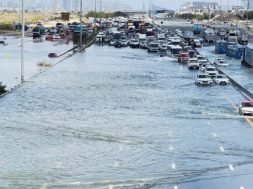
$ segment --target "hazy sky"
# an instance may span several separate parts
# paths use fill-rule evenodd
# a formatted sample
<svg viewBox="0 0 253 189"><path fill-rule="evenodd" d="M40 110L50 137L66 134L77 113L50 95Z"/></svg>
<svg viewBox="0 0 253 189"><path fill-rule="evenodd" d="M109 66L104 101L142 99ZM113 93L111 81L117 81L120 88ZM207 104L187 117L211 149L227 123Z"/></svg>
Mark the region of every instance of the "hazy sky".
<svg viewBox="0 0 253 189"><path fill-rule="evenodd" d="M187 2L187 0L152 0L154 4L163 6L169 8L173 9L177 9L185 2ZM132 8L135 5L141 7L142 7L143 3L145 3L147 7L148 1L149 0L125 0L123 1L130 2L126 4L131 4ZM229 1L230 6L232 5L236 5L238 1L239 6L240 5L242 1L240 0L221 0L223 6L227 5L228 1ZM201 0L204 1L210 1L220 3L220 0ZM191 0L189 1L192 2ZM197 1L199 0L195 0Z"/></svg>

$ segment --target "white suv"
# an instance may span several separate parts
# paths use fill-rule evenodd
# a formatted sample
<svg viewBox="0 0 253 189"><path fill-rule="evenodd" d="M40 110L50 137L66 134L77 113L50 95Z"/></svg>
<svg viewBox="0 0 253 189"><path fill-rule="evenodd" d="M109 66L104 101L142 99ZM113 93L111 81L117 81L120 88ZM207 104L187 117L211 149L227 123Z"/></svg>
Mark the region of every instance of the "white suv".
<svg viewBox="0 0 253 189"><path fill-rule="evenodd" d="M207 66L205 70L204 69L204 73L208 74L210 77L214 78L219 75L219 73L216 67L212 66Z"/></svg>
<svg viewBox="0 0 253 189"><path fill-rule="evenodd" d="M197 58L190 58L187 64L189 70L190 69L199 69L199 62Z"/></svg>
<svg viewBox="0 0 253 189"><path fill-rule="evenodd" d="M198 73L195 83L195 84L199 86L202 85L212 85L213 83L213 82L209 75L205 73Z"/></svg>
<svg viewBox="0 0 253 189"><path fill-rule="evenodd" d="M219 85L228 85L229 83L229 79L224 75L221 74L219 75L214 78L214 82Z"/></svg>

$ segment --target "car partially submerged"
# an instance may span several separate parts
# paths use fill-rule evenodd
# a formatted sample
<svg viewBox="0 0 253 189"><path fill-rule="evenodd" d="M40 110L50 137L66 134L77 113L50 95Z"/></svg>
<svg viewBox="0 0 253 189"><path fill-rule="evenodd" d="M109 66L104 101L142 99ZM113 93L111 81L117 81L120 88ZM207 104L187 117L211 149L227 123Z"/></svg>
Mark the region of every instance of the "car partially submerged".
<svg viewBox="0 0 253 189"><path fill-rule="evenodd" d="M214 78L214 82L219 85L228 85L229 84L229 80L225 75L221 74L218 75Z"/></svg>
<svg viewBox="0 0 253 189"><path fill-rule="evenodd" d="M50 58L57 58L59 56L55 53L49 53L48 56Z"/></svg>
<svg viewBox="0 0 253 189"><path fill-rule="evenodd" d="M195 84L199 86L209 86L213 84L213 82L209 75L205 73L199 73L198 72L197 77L195 81Z"/></svg>
<svg viewBox="0 0 253 189"><path fill-rule="evenodd" d="M189 70L190 69L199 69L199 62L197 58L190 58L187 64Z"/></svg>
<svg viewBox="0 0 253 189"><path fill-rule="evenodd" d="M218 58L216 62L215 60L214 64L217 66L222 66L223 67L228 66L228 65L227 61L222 58Z"/></svg>
<svg viewBox="0 0 253 189"><path fill-rule="evenodd" d="M208 60L206 56L198 55L197 54L197 58L200 64L204 64L208 63Z"/></svg>
<svg viewBox="0 0 253 189"><path fill-rule="evenodd" d="M253 101L242 101L239 108L239 114L242 115L247 115L252 116L253 114Z"/></svg>
<svg viewBox="0 0 253 189"><path fill-rule="evenodd" d="M214 78L219 75L219 72L216 67L212 66L207 66L205 70L204 69L204 73L208 74L210 77Z"/></svg>
<svg viewBox="0 0 253 189"><path fill-rule="evenodd" d="M187 63L189 59L189 54L184 52L180 54L178 58L178 62L181 63Z"/></svg>

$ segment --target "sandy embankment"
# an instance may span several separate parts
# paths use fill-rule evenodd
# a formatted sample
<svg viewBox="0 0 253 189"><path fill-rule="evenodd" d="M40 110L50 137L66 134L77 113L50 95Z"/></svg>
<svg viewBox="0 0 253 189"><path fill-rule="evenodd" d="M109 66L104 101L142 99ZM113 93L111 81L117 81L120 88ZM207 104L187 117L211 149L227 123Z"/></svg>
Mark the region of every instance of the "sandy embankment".
<svg viewBox="0 0 253 189"><path fill-rule="evenodd" d="M41 22L45 27L51 27L55 26L57 22L61 22L66 23L66 22L59 19L54 19L60 17L60 14L45 12L27 12L29 13L25 13L25 19L26 25L33 26L35 26L37 22ZM20 31L16 31L14 28L15 23L20 23L21 19L21 15L20 13L10 12L11 13L0 12L0 35L2 35L15 36L20 35ZM70 17L70 21L68 22L79 22L79 18L78 15L72 14ZM84 22L88 22L86 18L84 18Z"/></svg>

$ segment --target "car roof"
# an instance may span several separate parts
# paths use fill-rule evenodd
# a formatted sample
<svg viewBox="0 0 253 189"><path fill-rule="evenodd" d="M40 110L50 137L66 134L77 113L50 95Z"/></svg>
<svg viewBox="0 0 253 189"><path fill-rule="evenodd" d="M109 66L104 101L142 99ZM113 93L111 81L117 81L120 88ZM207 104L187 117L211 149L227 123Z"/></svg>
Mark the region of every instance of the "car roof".
<svg viewBox="0 0 253 189"><path fill-rule="evenodd" d="M207 66L207 68L211 68L215 69L215 67L213 66Z"/></svg>
<svg viewBox="0 0 253 189"><path fill-rule="evenodd" d="M240 102L243 103L252 103L253 105L253 101L247 100Z"/></svg>

